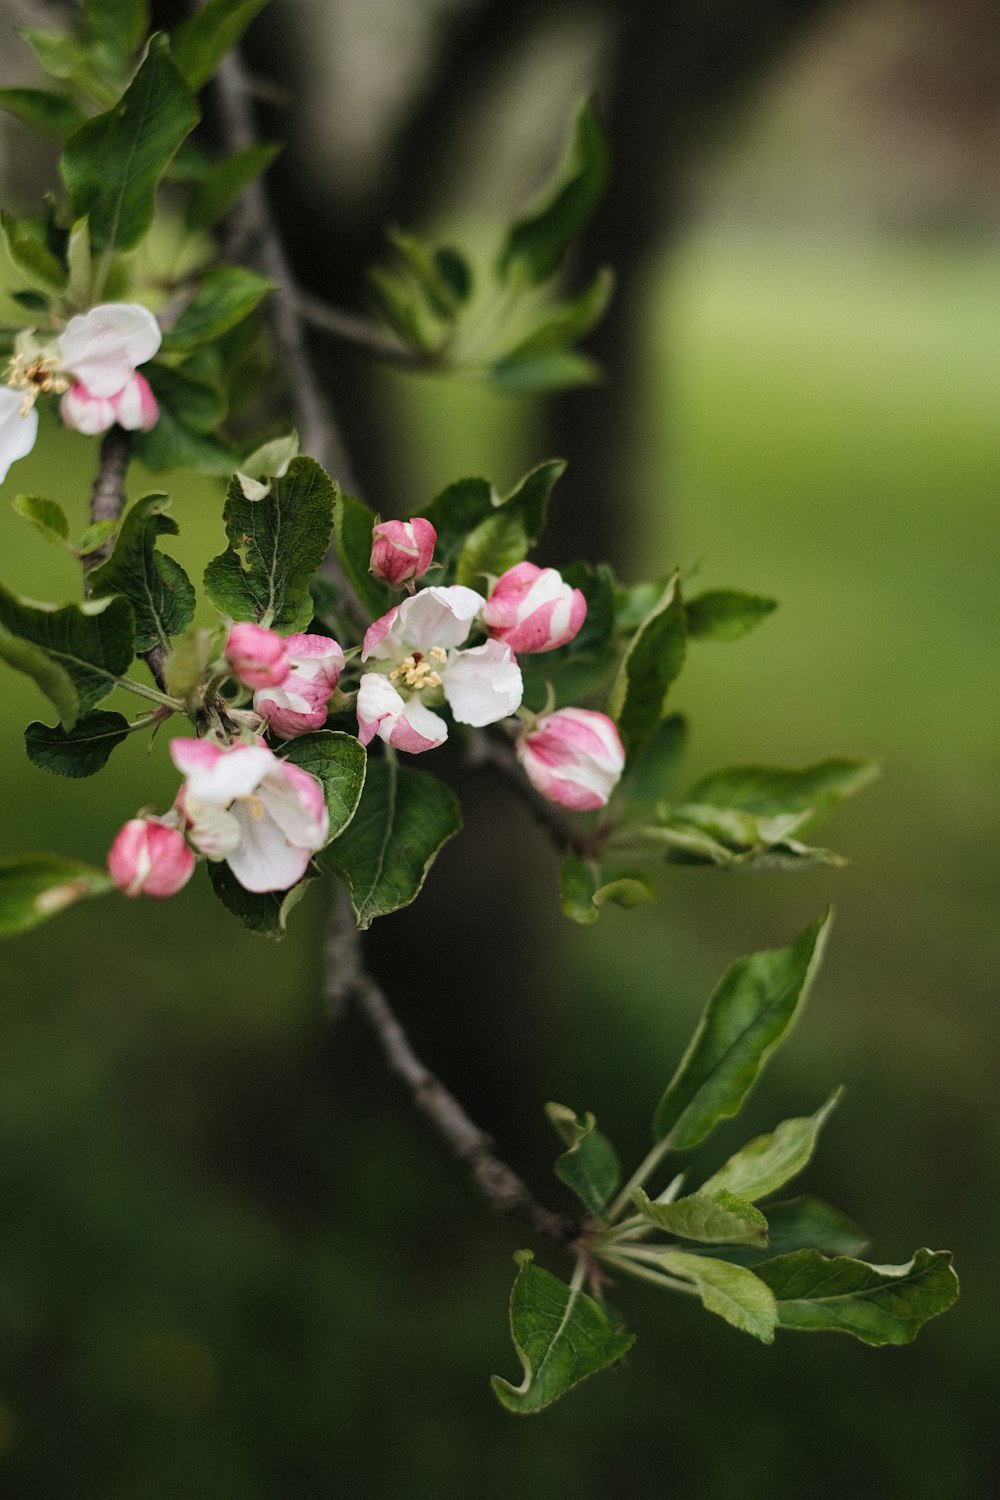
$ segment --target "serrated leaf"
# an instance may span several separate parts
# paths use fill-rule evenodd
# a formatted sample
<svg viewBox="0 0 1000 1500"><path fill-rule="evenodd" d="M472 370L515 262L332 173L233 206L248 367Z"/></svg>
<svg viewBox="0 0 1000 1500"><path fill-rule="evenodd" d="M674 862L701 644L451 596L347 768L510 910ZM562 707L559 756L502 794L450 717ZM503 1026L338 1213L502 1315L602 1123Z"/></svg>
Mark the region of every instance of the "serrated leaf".
<svg viewBox="0 0 1000 1500"><path fill-rule="evenodd" d="M762 1262L755 1272L769 1286L776 1299L779 1326L809 1331L841 1331L873 1346L910 1344L926 1321L950 1309L960 1293L949 1253L920 1249L906 1265L887 1266L873 1265L844 1257L827 1258L813 1250L804 1250Z"/></svg>
<svg viewBox="0 0 1000 1500"><path fill-rule="evenodd" d="M397 595L370 573L372 530L377 518L367 505L342 491L337 491L334 515L334 534L337 551L345 576L362 604L377 618L386 613L397 600Z"/></svg>
<svg viewBox="0 0 1000 1500"><path fill-rule="evenodd" d="M43 497L24 495L17 495L11 504L14 511L28 521L49 541L65 550L69 535L69 523L64 511L58 503Z"/></svg>
<svg viewBox="0 0 1000 1500"><path fill-rule="evenodd" d="M757 1137L732 1156L701 1188L701 1193L712 1194L728 1191L753 1202L777 1190L803 1170L811 1158L823 1123L838 1103L843 1091L838 1088L816 1113L808 1117L797 1117L784 1121L772 1132Z"/></svg>
<svg viewBox="0 0 1000 1500"><path fill-rule="evenodd" d="M24 122L61 140L73 133L87 118L84 112L69 96L45 90L26 88L0 88L0 106Z"/></svg>
<svg viewBox="0 0 1000 1500"><path fill-rule="evenodd" d="M665 701L670 687L682 669L686 653L686 632L684 607L681 600L678 578L676 573L668 582L638 628L623 657L608 705L609 712L617 719L628 753L632 754L652 735L663 716Z"/></svg>
<svg viewBox="0 0 1000 1500"><path fill-rule="evenodd" d="M41 853L12 856L0 859L0 937L10 937L28 931L80 900L108 893L115 888L107 872L77 860L57 855Z"/></svg>
<svg viewBox="0 0 1000 1500"><path fill-rule="evenodd" d="M252 271L236 266L216 266L205 273L196 296L184 309L174 326L163 334L164 351L190 351L217 338L248 316L273 287L273 283Z"/></svg>
<svg viewBox="0 0 1000 1500"><path fill-rule="evenodd" d="M770 1055L792 1025L807 994L821 958L830 919L828 915L806 929L789 947L755 953L732 964L711 996L691 1042L655 1113L654 1134L659 1140L669 1137L674 1149L689 1149L703 1140L720 1120L737 1114Z"/></svg>
<svg viewBox="0 0 1000 1500"><path fill-rule="evenodd" d="M130 731L128 722L120 713L98 710L77 720L72 730L36 722L29 724L25 732L26 751L29 759L38 768L69 778L81 778L94 774L104 766L115 748L126 739Z"/></svg>
<svg viewBox="0 0 1000 1500"><path fill-rule="evenodd" d="M602 1216L620 1181L620 1165L615 1149L606 1136L596 1129L596 1119L590 1111L579 1117L565 1106L550 1102L545 1107L547 1116L568 1149L554 1164L554 1172L577 1196L592 1214Z"/></svg>
<svg viewBox="0 0 1000 1500"><path fill-rule="evenodd" d="M723 1260L681 1251L663 1250L661 1260L664 1268L693 1282L697 1288L704 1307L722 1318L736 1328L750 1334L766 1344L772 1344L777 1320L777 1309L773 1292L755 1273L746 1268Z"/></svg>
<svg viewBox="0 0 1000 1500"><path fill-rule="evenodd" d="M66 285L66 272L64 266L29 227L19 222L7 212L0 210L0 220L11 260L18 271L32 286L39 287L48 292L61 292Z"/></svg>
<svg viewBox="0 0 1000 1500"><path fill-rule="evenodd" d="M349 890L359 930L367 929L375 919L408 905L420 892L430 867L443 845L460 830L462 821L458 800L447 786L429 773L400 766L393 760L370 760L360 804L348 828L320 856L320 865L341 877Z"/></svg>
<svg viewBox="0 0 1000 1500"><path fill-rule="evenodd" d="M676 766L685 748L688 735L688 727L685 718L679 714L673 714L663 719L657 726L652 735L637 748L627 760L621 784L622 795L635 802L649 802L661 800L669 790Z"/></svg>
<svg viewBox="0 0 1000 1500"><path fill-rule="evenodd" d="M689 801L742 810L756 816L810 812L810 822L871 783L879 773L878 765L869 761L842 759L831 759L798 769L791 769L755 766L727 768L704 777L689 793Z"/></svg>
<svg viewBox="0 0 1000 1500"><path fill-rule="evenodd" d="M121 100L112 109L88 121L68 139L60 159L61 174L70 196L74 219L88 216L92 246L97 251L127 250L135 247L151 226L157 185L176 150L201 118L197 104L170 56L167 38L158 35L150 40L147 54Z"/></svg>
<svg viewBox="0 0 1000 1500"><path fill-rule="evenodd" d="M74 727L78 717L96 706L117 684L118 678L126 672L134 657L134 631L131 606L121 597L59 607L39 604L21 598L0 585L0 655L11 665L31 676L56 706L66 730Z"/></svg>
<svg viewBox="0 0 1000 1500"><path fill-rule="evenodd" d="M523 1379L519 1387L495 1375L492 1380L493 1392L508 1410L521 1414L540 1411L592 1374L617 1363L634 1343L634 1336L610 1323L603 1309L581 1290L571 1288L534 1264L531 1251L520 1251L515 1259L519 1267L510 1300L510 1331L523 1371Z"/></svg>
<svg viewBox="0 0 1000 1500"><path fill-rule="evenodd" d="M269 167L283 148L279 145L259 145L233 153L201 174L193 189L185 211L185 223L190 230L199 231L210 229L230 212L248 186Z"/></svg>
<svg viewBox="0 0 1000 1500"><path fill-rule="evenodd" d="M703 1191L666 1203L652 1201L640 1187L632 1194L632 1200L642 1216L657 1227L672 1235L705 1243L766 1245L768 1236L768 1224L765 1216L748 1201L729 1192L709 1193Z"/></svg>
<svg viewBox="0 0 1000 1500"><path fill-rule="evenodd" d="M293 459L284 477L275 480L267 497L256 502L247 501L237 476L230 482L223 517L229 541L228 549L208 564L204 584L211 600L221 612L234 620L250 620L285 634L304 631L312 619L312 603L309 586L326 553L333 528L335 488L325 471L312 459L302 456Z"/></svg>
<svg viewBox="0 0 1000 1500"><path fill-rule="evenodd" d="M588 221L603 191L608 173L608 150L593 104L589 100L578 113L569 153L551 186L537 206L511 225L499 254L498 271L504 277L521 276L531 285L539 285L549 279L558 267L567 248Z"/></svg>
<svg viewBox="0 0 1000 1500"><path fill-rule="evenodd" d="M544 529L548 499L552 489L567 467L563 460L551 460L534 467L504 499L494 501L492 512L467 535L459 553L456 569L456 579L461 584L473 586L485 576L497 576L524 559Z"/></svg>
<svg viewBox="0 0 1000 1500"><path fill-rule="evenodd" d="M777 600L730 590L706 591L686 601L687 623L689 637L701 640L732 641L742 637L750 632L777 608Z"/></svg>
<svg viewBox="0 0 1000 1500"><path fill-rule="evenodd" d="M494 389L505 393L530 395L589 386L600 383L603 378L603 368L591 357L575 351L562 349L511 354L493 362L484 369L482 378Z"/></svg>
<svg viewBox="0 0 1000 1500"><path fill-rule="evenodd" d="M263 8L268 0L208 0L198 12L176 29L171 38L171 47L178 67L192 89L199 90L215 73L224 56L235 47L252 21Z"/></svg>
<svg viewBox="0 0 1000 1500"><path fill-rule="evenodd" d="M285 745L280 752L282 757L314 776L321 783L330 820L329 842L339 836L349 824L359 805L365 781L367 756L364 748L355 737L345 733L322 730L301 736Z"/></svg>
<svg viewBox="0 0 1000 1500"><path fill-rule="evenodd" d="M765 1260L801 1249L816 1249L828 1255L856 1256L868 1245L868 1236L846 1215L816 1197L805 1195L793 1199L767 1203L766 1208L769 1232L767 1249L744 1247L726 1252L729 1259L752 1267Z"/></svg>
<svg viewBox="0 0 1000 1500"><path fill-rule="evenodd" d="M208 862L210 884L223 905L251 931L274 940L279 940L284 936L289 915L305 893L309 882L308 876L288 890L262 893L250 893L237 881L228 864Z"/></svg>
<svg viewBox="0 0 1000 1500"><path fill-rule="evenodd" d="M193 618L196 601L194 589L184 570L173 559L157 550L157 539L163 535L175 535L178 530L176 522L164 513L171 502L165 494L153 493L138 501L126 512L111 556L90 574L90 586L93 596L122 595L131 603L135 619L136 649L142 653L158 643L166 651L172 637L186 631Z"/></svg>

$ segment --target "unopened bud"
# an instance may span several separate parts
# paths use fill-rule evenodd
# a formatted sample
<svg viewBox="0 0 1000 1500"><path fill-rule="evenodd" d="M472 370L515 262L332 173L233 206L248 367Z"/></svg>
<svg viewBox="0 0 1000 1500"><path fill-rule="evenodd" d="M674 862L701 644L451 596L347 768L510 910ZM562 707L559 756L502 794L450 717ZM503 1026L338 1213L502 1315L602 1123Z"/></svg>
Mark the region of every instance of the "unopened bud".
<svg viewBox="0 0 1000 1500"><path fill-rule="evenodd" d="M625 755L616 725L610 718L599 712L575 708L566 708L542 717L535 728L522 736L516 747L517 756L532 785L546 798L563 806L577 810L595 809L607 803L624 767Z"/></svg>
<svg viewBox="0 0 1000 1500"><path fill-rule="evenodd" d="M280 686L288 676L290 668L285 639L275 632L248 622L235 624L230 631L225 650L226 659L236 677L246 686L254 690Z"/></svg>
<svg viewBox="0 0 1000 1500"><path fill-rule="evenodd" d="M423 576L430 566L437 538L436 530L431 523L420 517L407 521L392 520L378 523L373 529L370 571L377 578L394 587Z"/></svg>
<svg viewBox="0 0 1000 1500"><path fill-rule="evenodd" d="M517 654L543 652L565 645L576 636L586 616L587 606L582 592L565 582L556 569L540 568L529 562L522 562L508 570L498 579L482 612L482 620L490 635L506 644Z"/></svg>
<svg viewBox="0 0 1000 1500"><path fill-rule="evenodd" d="M159 899L173 896L186 885L195 868L195 858L178 828L154 818L135 818L125 823L114 840L108 855L108 870L115 884L128 897L137 897L142 894Z"/></svg>

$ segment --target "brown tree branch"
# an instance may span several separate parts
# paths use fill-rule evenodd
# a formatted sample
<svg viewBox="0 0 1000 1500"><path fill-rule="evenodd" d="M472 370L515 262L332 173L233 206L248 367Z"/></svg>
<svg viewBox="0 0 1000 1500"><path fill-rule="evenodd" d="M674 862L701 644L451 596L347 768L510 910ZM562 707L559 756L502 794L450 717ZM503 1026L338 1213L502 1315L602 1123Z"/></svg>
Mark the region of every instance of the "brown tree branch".
<svg viewBox="0 0 1000 1500"><path fill-rule="evenodd" d="M492 736L484 730L473 731L469 741L468 762L471 769L492 771L499 775L529 811L536 822L545 832L560 853L574 853L585 859L594 853L588 843L567 826L553 804L536 791L526 777L518 762L512 746Z"/></svg>

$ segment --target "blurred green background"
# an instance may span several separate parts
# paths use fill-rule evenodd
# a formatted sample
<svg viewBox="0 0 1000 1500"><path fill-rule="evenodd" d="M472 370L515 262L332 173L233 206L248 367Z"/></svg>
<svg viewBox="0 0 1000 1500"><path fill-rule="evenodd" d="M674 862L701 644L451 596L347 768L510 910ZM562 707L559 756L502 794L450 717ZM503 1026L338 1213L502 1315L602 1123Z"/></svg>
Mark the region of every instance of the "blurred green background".
<svg viewBox="0 0 1000 1500"><path fill-rule="evenodd" d="M628 1360L538 1419L517 1421L495 1406L486 1376L516 1373L504 1312L520 1230L492 1218L379 1064L370 1039L350 1016L330 1025L322 1008L322 897L311 893L280 947L250 938L223 917L201 878L169 904L94 903L5 948L0 1116L0 1493L130 1500L535 1496L574 1497L983 1497L995 1492L997 1159L996 706L997 254L979 223L859 222L760 207L760 186L798 169L783 153L810 55L721 152L700 209L649 265L632 384L638 448L611 520L621 570L640 577L680 565L706 587L734 586L777 596L781 610L745 642L693 647L675 701L694 723L685 777L737 762L801 764L835 752L878 756L885 775L824 830L852 865L793 877L741 877L664 867L659 905L570 929L556 911L553 857L505 796L464 783L469 828L442 856L417 907L388 921L372 957L419 1046L547 1202L558 1203L543 1101L592 1109L629 1159L645 1150L647 1120L713 982L738 953L783 942L833 900L837 926L809 1012L737 1121L698 1153L712 1167L742 1138L814 1108L840 1080L848 1092L802 1185L837 1203L873 1234L872 1260L898 1263L920 1244L955 1250L964 1299L907 1349L870 1350L845 1339L787 1334L766 1350L688 1304L630 1283L615 1294L639 1340ZM85 788L35 771L22 755L22 726L46 710L30 683L5 670L0 752L5 790L0 852L49 847L101 862L116 827L139 806L173 797L164 745L127 744ZM396 455L394 505L406 514L462 472L510 483L547 440L535 405L379 376L380 441ZM3 489L59 497L82 529L96 448L52 424ZM77 571L9 510L0 504L3 581L37 599L77 596ZM170 484L181 532L175 554L194 573L222 545L216 485ZM561 527L573 534L573 470L562 483ZM495 893L516 885L513 915ZM847 190L826 162L840 209Z"/></svg>

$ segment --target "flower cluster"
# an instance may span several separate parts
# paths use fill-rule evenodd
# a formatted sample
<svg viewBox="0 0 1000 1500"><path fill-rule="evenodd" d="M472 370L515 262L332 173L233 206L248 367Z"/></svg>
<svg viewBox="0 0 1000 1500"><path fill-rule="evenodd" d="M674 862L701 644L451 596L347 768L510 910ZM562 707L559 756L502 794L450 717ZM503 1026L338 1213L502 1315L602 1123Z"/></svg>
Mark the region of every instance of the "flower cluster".
<svg viewBox="0 0 1000 1500"><path fill-rule="evenodd" d="M38 428L37 398L47 394L61 395L60 412L64 423L82 433L95 436L116 424L129 430L149 431L159 419L157 403L146 378L138 373L138 367L152 359L160 347L161 333L156 318L144 306L128 303L104 303L69 319L62 333L53 342L41 343L33 332L20 333L4 386L0 386L0 483L14 462L28 455L34 446Z"/></svg>

